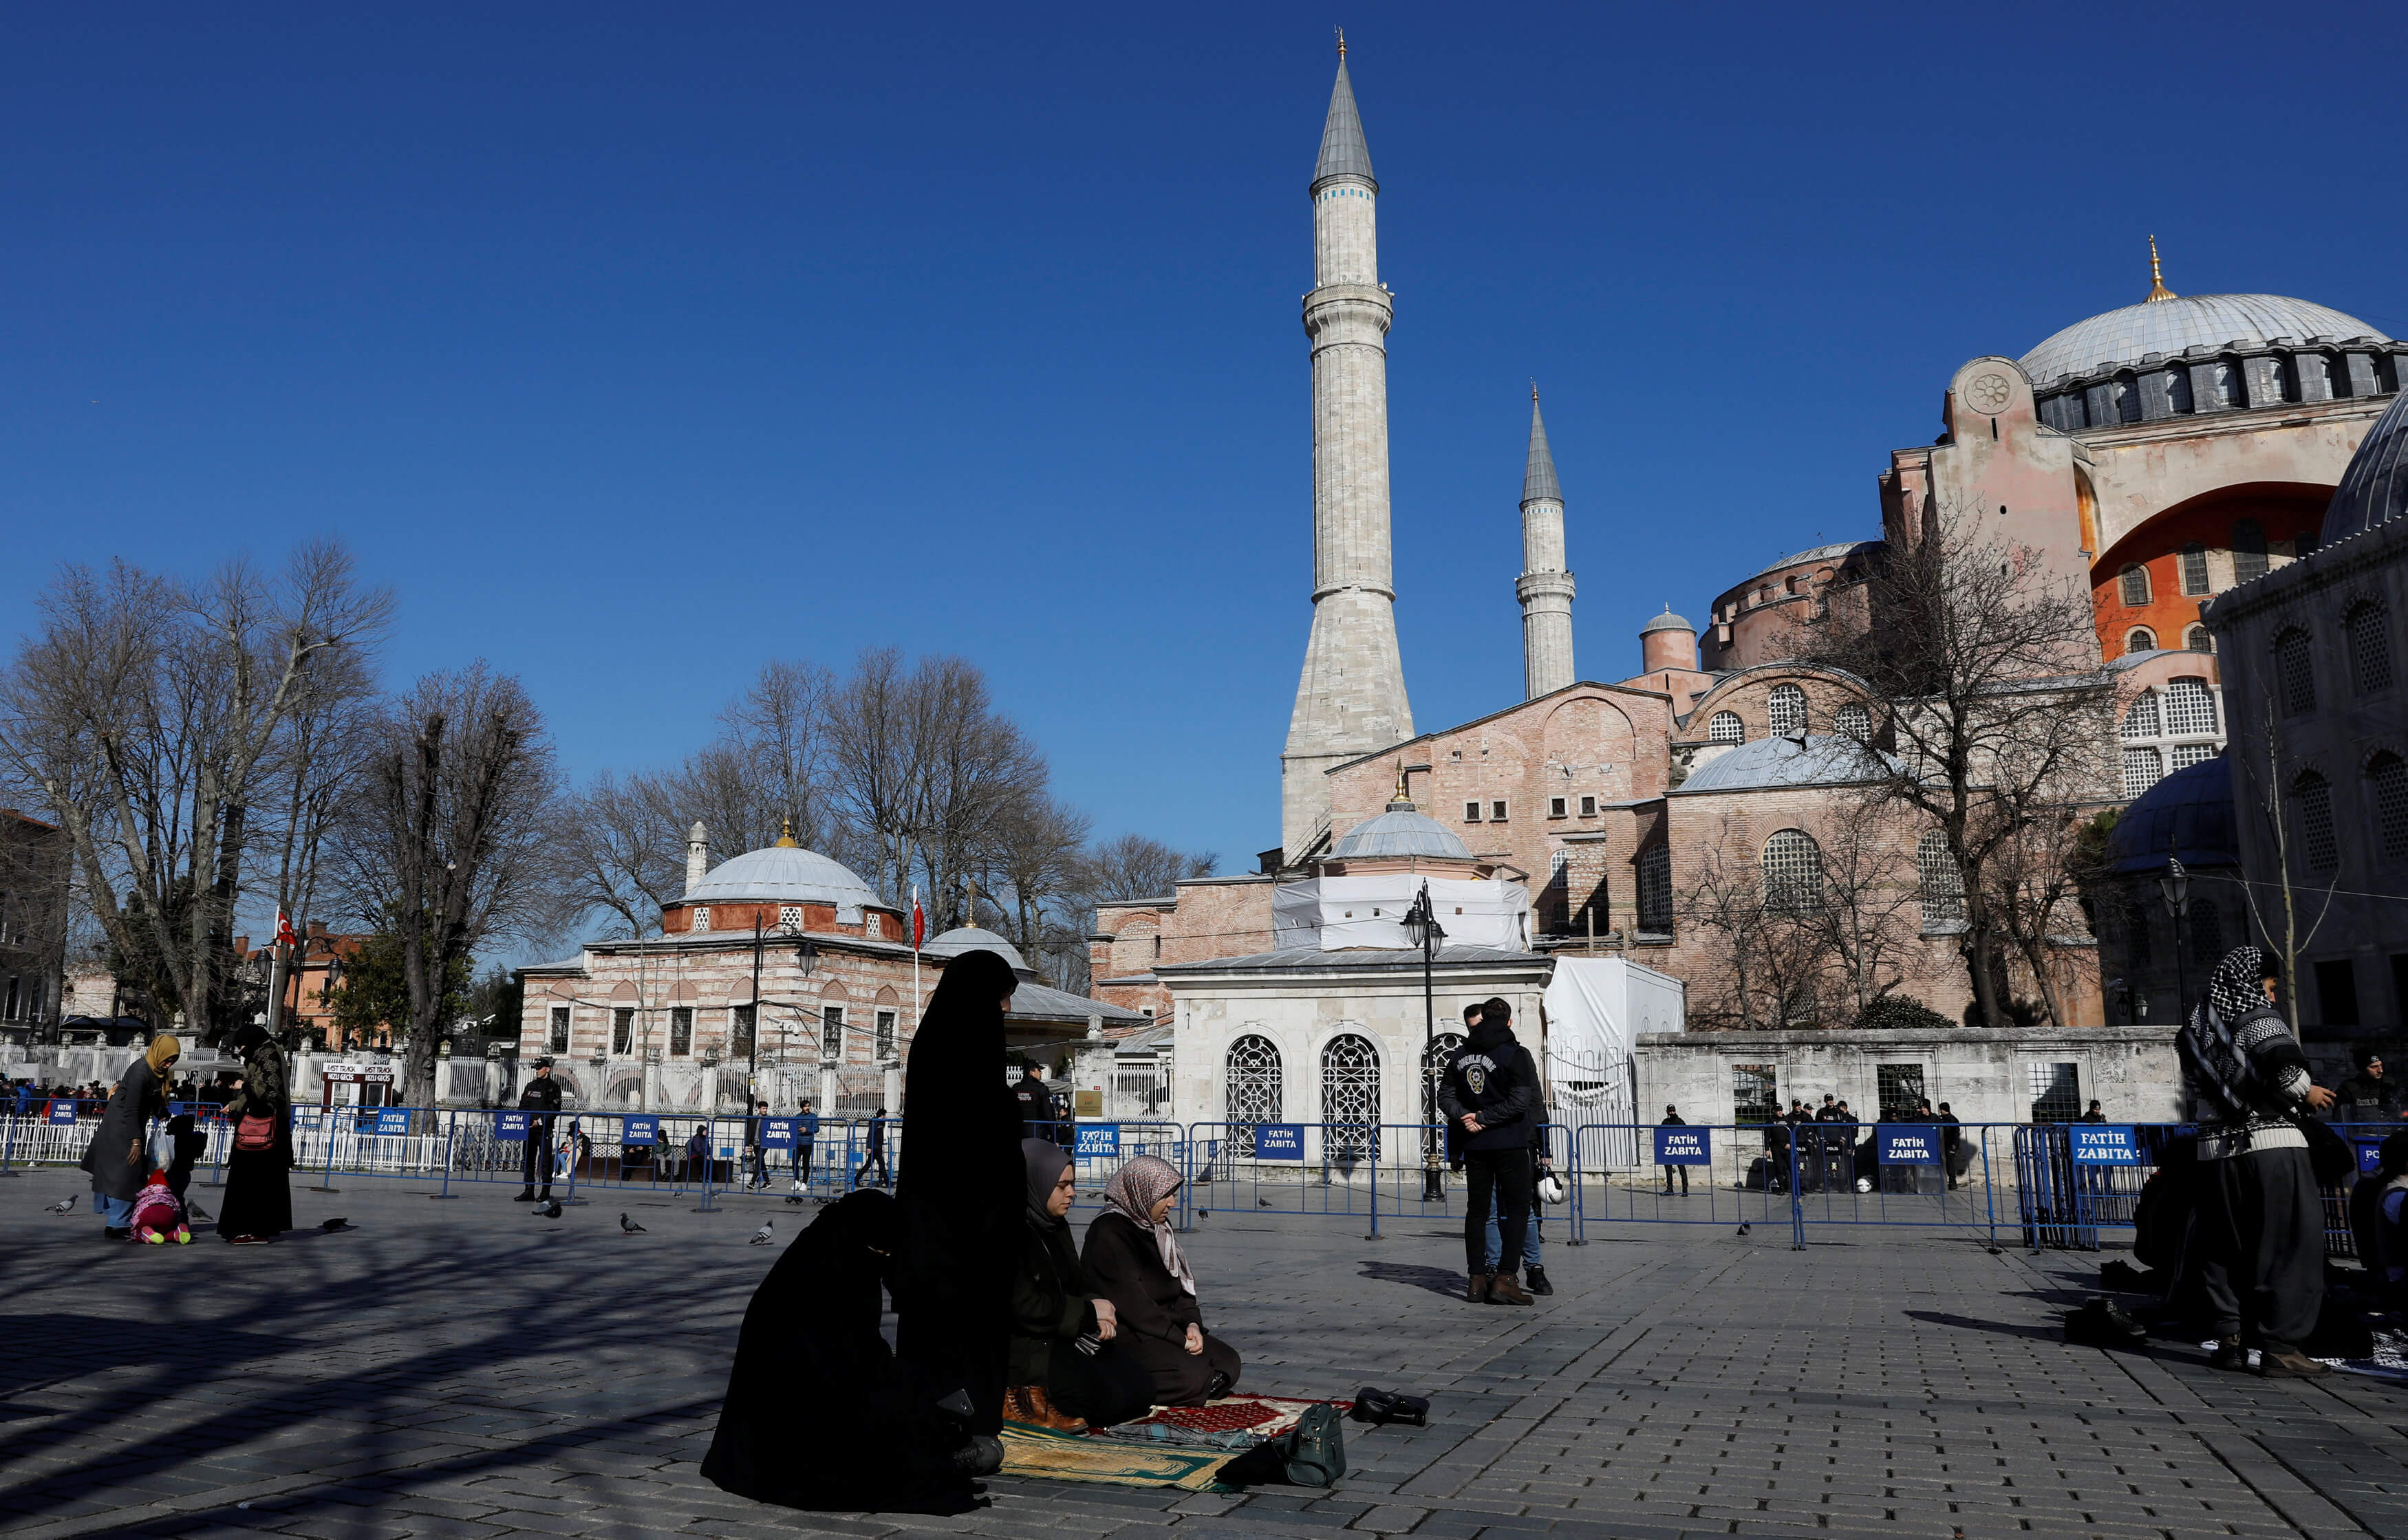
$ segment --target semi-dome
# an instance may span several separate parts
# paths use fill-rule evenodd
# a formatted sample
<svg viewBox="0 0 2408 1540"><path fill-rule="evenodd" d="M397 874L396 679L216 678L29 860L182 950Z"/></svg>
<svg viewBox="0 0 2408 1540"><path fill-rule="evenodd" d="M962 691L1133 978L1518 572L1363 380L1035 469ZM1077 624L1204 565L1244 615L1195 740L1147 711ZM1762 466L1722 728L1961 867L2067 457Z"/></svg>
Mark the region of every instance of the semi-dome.
<svg viewBox="0 0 2408 1540"><path fill-rule="evenodd" d="M1473 861L1472 854L1457 835L1430 818L1416 811L1388 811L1354 827L1332 847L1326 859L1332 861L1412 857Z"/></svg>
<svg viewBox="0 0 2408 1540"><path fill-rule="evenodd" d="M2354 454L2326 512L2319 535L2320 546L2343 539L2399 518L2408 507L2408 392L2402 392L2375 422Z"/></svg>
<svg viewBox="0 0 2408 1540"><path fill-rule="evenodd" d="M1773 788L1859 784L1883 779L1892 773L1898 762L1847 736L1812 734L1800 738L1767 737L1727 749L1686 778L1677 790L1680 794Z"/></svg>
<svg viewBox="0 0 2408 1540"><path fill-rule="evenodd" d="M837 861L799 847L781 845L747 852L721 863L685 891L683 902L696 905L738 903L816 903L835 905L838 923L859 923L864 905L886 907L882 900L862 878Z"/></svg>
<svg viewBox="0 0 2408 1540"><path fill-rule="evenodd" d="M2018 361L2026 375L2042 389L2062 377L2086 375L2110 366L2138 363L2149 353L2176 358L2192 347L2224 348L2236 343L2247 348L2263 348L2280 336L2300 344L2312 338L2391 340L2377 329L2350 315L2312 302L2273 294L2232 293L2165 297L2122 307L2083 320L2050 335Z"/></svg>
<svg viewBox="0 0 2408 1540"><path fill-rule="evenodd" d="M2189 867L2237 866L2240 862L2229 760L2219 755L2166 775L2123 810L2109 835L2109 860L2114 872L2143 875L2161 870L2170 855Z"/></svg>

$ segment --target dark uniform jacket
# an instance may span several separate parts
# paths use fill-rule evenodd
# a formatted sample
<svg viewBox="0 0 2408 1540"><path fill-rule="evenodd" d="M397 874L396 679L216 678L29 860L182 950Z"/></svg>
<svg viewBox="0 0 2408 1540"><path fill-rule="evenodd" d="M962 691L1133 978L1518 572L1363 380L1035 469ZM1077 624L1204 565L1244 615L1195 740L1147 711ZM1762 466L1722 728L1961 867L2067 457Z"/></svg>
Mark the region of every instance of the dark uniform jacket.
<svg viewBox="0 0 2408 1540"><path fill-rule="evenodd" d="M1460 1148L1475 1151L1526 1148L1531 1140L1534 1116L1540 1105L1538 1075L1534 1062L1507 1027L1491 1029L1484 1021L1450 1061L1439 1098L1443 1112L1458 1127L1465 1115L1476 1115L1483 1126L1477 1134L1463 1131Z"/></svg>

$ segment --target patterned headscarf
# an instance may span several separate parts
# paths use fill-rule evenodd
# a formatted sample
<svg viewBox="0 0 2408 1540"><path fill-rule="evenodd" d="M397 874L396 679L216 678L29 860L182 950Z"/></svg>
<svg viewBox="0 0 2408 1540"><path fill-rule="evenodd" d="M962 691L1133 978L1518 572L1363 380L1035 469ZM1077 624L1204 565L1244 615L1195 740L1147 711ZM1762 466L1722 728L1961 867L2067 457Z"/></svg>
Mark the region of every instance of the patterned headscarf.
<svg viewBox="0 0 2408 1540"><path fill-rule="evenodd" d="M1103 1192L1105 1205L1153 1234L1162 1264L1191 1296L1197 1292L1195 1281L1180 1249L1170 1224L1156 1224L1151 1217L1154 1206L1179 1189L1184 1178L1167 1162L1153 1156L1137 1156L1123 1166L1107 1183Z"/></svg>
<svg viewBox="0 0 2408 1540"><path fill-rule="evenodd" d="M2268 1003L2258 981L2267 976L2264 953L2256 946L2243 945L2229 951L2212 971L2207 996L2210 1005L2227 1023L2235 1022L2251 1011L2266 1008Z"/></svg>

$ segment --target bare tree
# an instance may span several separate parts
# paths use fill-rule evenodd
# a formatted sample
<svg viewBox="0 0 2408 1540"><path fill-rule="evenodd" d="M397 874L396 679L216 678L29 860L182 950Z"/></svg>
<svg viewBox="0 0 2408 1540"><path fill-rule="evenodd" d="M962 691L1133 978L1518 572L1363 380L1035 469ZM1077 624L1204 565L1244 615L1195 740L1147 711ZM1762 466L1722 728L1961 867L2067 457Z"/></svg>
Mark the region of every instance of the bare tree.
<svg viewBox="0 0 2408 1540"><path fill-rule="evenodd" d="M607 771L572 797L565 798L559 810L556 882L566 901L580 915L607 916L617 938L640 938L657 930L663 909L681 896L685 867L682 856L690 820L681 820L678 798L661 782L638 775L623 780Z"/></svg>
<svg viewBox="0 0 2408 1540"><path fill-rule="evenodd" d="M1705 846L1698 863L1696 881L1679 897L1682 921L1695 928L1709 953L1710 963L1693 988L1690 1012L1702 1021L1753 1031L1759 1027L1759 993L1766 986L1765 960L1774 921L1765 903L1759 864L1756 861L1726 859L1726 851L1734 848L1732 821L1726 816L1720 837ZM1782 1013L1776 1006L1770 1024L1780 1026Z"/></svg>
<svg viewBox="0 0 2408 1540"><path fill-rule="evenodd" d="M1868 578L1870 625L1858 624L1839 606L1793 635L1799 659L1857 677L1873 701L1892 703L1886 728L1898 750L1894 762L1864 750L1889 801L1920 810L1939 829L1965 882L1967 966L1979 1015L1992 1028L2009 1024L1998 986L2004 942L1990 864L2039 807L2094 799L2104 783L2113 734L2114 686L2099 666L2089 598L2046 574L2035 552L1985 533L1973 513L1934 512L1918 540L1885 551Z"/></svg>
<svg viewBox="0 0 2408 1540"><path fill-rule="evenodd" d="M1159 841L1136 834L1125 834L1093 848L1082 861L1078 881L1089 903L1130 900L1172 895L1179 880L1211 876L1219 860L1216 852L1182 852Z"/></svg>
<svg viewBox="0 0 2408 1540"><path fill-rule="evenodd" d="M353 905L364 920L381 921L398 937L409 1009L404 1034L403 1097L408 1105L432 1105L434 1064L444 1002L453 997L473 952L489 941L547 934L558 919L550 813L557 790L553 758L542 719L515 678L490 673L481 663L462 671L427 675L391 705L344 830L344 851Z"/></svg>
<svg viewBox="0 0 2408 1540"><path fill-rule="evenodd" d="M105 573L71 566L41 596L41 632L22 649L0 689L0 750L14 777L36 787L71 838L82 887L126 978L155 1016L179 1010L191 1031L212 1039L228 1028L232 920L241 891L244 856L255 842L254 800L268 790L261 779L299 712L357 688L367 677L364 659L390 620L391 595L357 586L348 552L325 543L301 547L273 579L243 562L230 563L206 584L182 584L118 562Z"/></svg>
<svg viewBox="0 0 2408 1540"><path fill-rule="evenodd" d="M2286 775L2280 750L2273 698L2270 693L2264 703L2263 759L2264 777L2254 799L2240 798L2243 776L2257 767L2235 763L2235 795L2244 807L2252 799L2272 837L2280 914L2270 917L2258 900L2258 885L2243 878L2240 883L2255 929L2280 956L2285 986L2281 993L2293 1033L2300 1031L2299 962L2329 912L2337 890L2338 870L2326 882L2320 893L2295 884L2292 873L2293 831L2286 811ZM2305 916L2306 900L2315 898L2314 918ZM2299 784L2295 774L2289 777L2291 790Z"/></svg>
<svg viewBox="0 0 2408 1540"><path fill-rule="evenodd" d="M1031 964L1045 969L1054 982L1068 989L1076 977L1083 993L1083 968L1086 933L1076 925L1076 886L1082 850L1091 823L1087 816L1041 794L1019 798L998 822L990 843L983 887L990 897L1009 909L1016 944Z"/></svg>
<svg viewBox="0 0 2408 1540"><path fill-rule="evenodd" d="M1821 849L1824 900L1811 920L1857 1016L1899 986L1902 976L1900 960L1919 934L1920 891L1911 847L1901 849L1896 810L1878 791L1834 799L1813 826Z"/></svg>

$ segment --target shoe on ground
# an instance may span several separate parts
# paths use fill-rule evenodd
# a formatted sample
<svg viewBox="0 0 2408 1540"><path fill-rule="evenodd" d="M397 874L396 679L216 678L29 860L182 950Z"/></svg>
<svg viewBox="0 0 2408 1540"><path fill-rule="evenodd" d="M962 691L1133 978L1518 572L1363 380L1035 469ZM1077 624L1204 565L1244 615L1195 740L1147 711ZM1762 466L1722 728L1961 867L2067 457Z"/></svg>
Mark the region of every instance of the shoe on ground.
<svg viewBox="0 0 2408 1540"><path fill-rule="evenodd" d="M2236 1342L2228 1341L2220 1344L2209 1360L2210 1367L2218 1370L2247 1373L2251 1370L2247 1349Z"/></svg>
<svg viewBox="0 0 2408 1540"><path fill-rule="evenodd" d="M513 1197L512 1202L537 1202L535 1192L532 1187L523 1188L521 1192Z"/></svg>
<svg viewBox="0 0 2408 1540"><path fill-rule="evenodd" d="M1494 1276L1488 1273L1473 1272L1469 1274L1466 1298L1468 1303L1487 1303L1490 1297Z"/></svg>
<svg viewBox="0 0 2408 1540"><path fill-rule="evenodd" d="M1542 1267L1534 1265L1527 1269L1524 1286L1531 1295L1549 1296L1555 1292Z"/></svg>
<svg viewBox="0 0 2408 1540"><path fill-rule="evenodd" d="M142 1237L146 1244L154 1245L165 1245L165 1236L160 1233L153 1231Z"/></svg>
<svg viewBox="0 0 2408 1540"><path fill-rule="evenodd" d="M1511 1305L1530 1305L1533 1302L1531 1295L1524 1291L1510 1273L1499 1273L1493 1277L1489 1296L1489 1303Z"/></svg>
<svg viewBox="0 0 2408 1540"><path fill-rule="evenodd" d="M1088 1425L1084 1420L1063 1412L1052 1405L1042 1385L1026 1385L1007 1389L1003 1414L1008 1420L1063 1433L1077 1433L1086 1432Z"/></svg>
<svg viewBox="0 0 2408 1540"><path fill-rule="evenodd" d="M975 1434L950 1458L954 1470L964 1476L974 1478L996 1475L1000 1470L1006 1454L998 1438L988 1435Z"/></svg>
<svg viewBox="0 0 2408 1540"><path fill-rule="evenodd" d="M2296 1351L2276 1353L2261 1351L2259 1374L2262 1377L2285 1377L2306 1378L2319 1377L2332 1373L2330 1367Z"/></svg>

